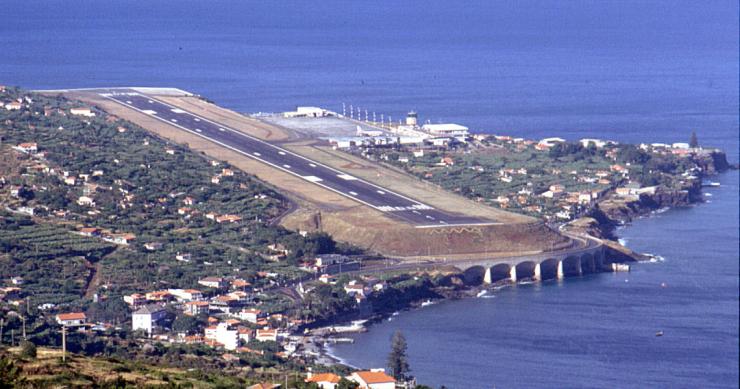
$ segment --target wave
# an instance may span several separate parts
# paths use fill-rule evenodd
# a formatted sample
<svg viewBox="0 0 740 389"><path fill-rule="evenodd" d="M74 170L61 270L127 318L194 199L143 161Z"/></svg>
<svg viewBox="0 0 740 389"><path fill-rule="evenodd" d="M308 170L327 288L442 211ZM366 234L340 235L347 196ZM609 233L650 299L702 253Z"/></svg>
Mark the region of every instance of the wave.
<svg viewBox="0 0 740 389"><path fill-rule="evenodd" d="M665 261L665 258L662 256L649 253L642 254L649 258L647 262L646 260L645 262L650 263L660 263Z"/></svg>

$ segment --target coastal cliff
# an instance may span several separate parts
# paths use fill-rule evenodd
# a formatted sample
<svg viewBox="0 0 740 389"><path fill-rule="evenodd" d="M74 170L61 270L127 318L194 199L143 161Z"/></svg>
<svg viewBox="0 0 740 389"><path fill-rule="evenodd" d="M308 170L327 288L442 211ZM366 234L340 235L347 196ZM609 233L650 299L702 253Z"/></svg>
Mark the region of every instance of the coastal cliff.
<svg viewBox="0 0 740 389"><path fill-rule="evenodd" d="M567 229L572 232L589 235L603 240L606 249L607 257L611 262L623 262L647 260L648 256L635 252L619 243L615 231L618 226L628 223L638 217L644 216L661 209L690 206L703 201L702 186L702 181L709 176L723 172L738 167L729 164L725 153L719 150L711 150L691 156L693 162L699 167L699 171L695 177L688 179L676 188L671 188L661 185L657 187L654 192L628 196L619 196L615 193L610 194L600 201L584 216L568 224Z"/></svg>

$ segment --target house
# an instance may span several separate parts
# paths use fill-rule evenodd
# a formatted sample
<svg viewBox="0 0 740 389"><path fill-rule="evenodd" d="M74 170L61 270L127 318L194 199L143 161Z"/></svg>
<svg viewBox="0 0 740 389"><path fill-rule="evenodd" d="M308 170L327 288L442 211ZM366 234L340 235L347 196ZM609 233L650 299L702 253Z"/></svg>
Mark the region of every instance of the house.
<svg viewBox="0 0 740 389"><path fill-rule="evenodd" d="M232 170L227 168L223 168L222 171L221 175L224 177L230 177L234 176L234 171Z"/></svg>
<svg viewBox="0 0 740 389"><path fill-rule="evenodd" d="M375 370L354 372L347 378L350 380L358 383L360 388L367 389L395 389L395 379L389 376L381 369L373 369Z"/></svg>
<svg viewBox="0 0 740 389"><path fill-rule="evenodd" d="M214 300L210 302L209 307L210 311L219 311L227 314L231 314L236 311L239 307L243 305L239 299L228 296L217 296Z"/></svg>
<svg viewBox="0 0 740 389"><path fill-rule="evenodd" d="M257 329L255 333L255 340L262 342L267 341L277 341L277 330L275 329L270 329L267 328L263 329Z"/></svg>
<svg viewBox="0 0 740 389"><path fill-rule="evenodd" d="M256 323L258 319L258 318L262 317L262 313L260 310L256 309L242 309L244 310L240 311L238 317L242 320L244 320L252 323Z"/></svg>
<svg viewBox="0 0 740 389"><path fill-rule="evenodd" d="M454 161L451 157L442 157L438 165L443 166L454 166L455 162Z"/></svg>
<svg viewBox="0 0 740 389"><path fill-rule="evenodd" d="M229 323L223 322L216 325L215 336L215 340L223 346L227 350L236 350L239 341L238 334L238 330L232 329Z"/></svg>
<svg viewBox="0 0 740 389"><path fill-rule="evenodd" d="M190 301L185 303L185 308L184 312L186 315L195 316L202 314L206 314L209 313L209 302L205 301Z"/></svg>
<svg viewBox="0 0 740 389"><path fill-rule="evenodd" d="M90 108L86 108L83 107L79 108L73 108L69 110L72 115L90 117L94 117L95 113L92 112Z"/></svg>
<svg viewBox="0 0 740 389"><path fill-rule="evenodd" d="M222 216L217 216L215 219L217 223L225 223L223 222L235 223L241 221L242 219L241 217L234 215L220 215Z"/></svg>
<svg viewBox="0 0 740 389"><path fill-rule="evenodd" d="M35 143L21 143L16 146L15 149L22 152L27 153L36 153L38 150L37 143L33 142Z"/></svg>
<svg viewBox="0 0 740 389"><path fill-rule="evenodd" d="M172 295L179 301L194 301L203 299L203 295L201 291L194 289L169 289L168 292Z"/></svg>
<svg viewBox="0 0 740 389"><path fill-rule="evenodd" d="M21 285L24 283L24 279L21 277L12 277L10 280L12 285Z"/></svg>
<svg viewBox="0 0 740 389"><path fill-rule="evenodd" d="M158 305L148 305L143 307L132 313L132 328L134 331L139 330L144 330L150 337L154 329L161 320L165 318L167 314L163 307Z"/></svg>
<svg viewBox="0 0 740 389"><path fill-rule="evenodd" d="M337 385L341 379L341 377L333 373L325 373L313 374L309 372L307 377L305 380L306 383L315 383L321 389L335 389Z"/></svg>
<svg viewBox="0 0 740 389"><path fill-rule="evenodd" d="M4 105L4 106L6 110L19 110L23 107L22 106L19 102L10 102Z"/></svg>
<svg viewBox="0 0 740 389"><path fill-rule="evenodd" d="M148 242L144 244L145 249L149 251L154 251L159 250L163 248L163 244L160 242Z"/></svg>
<svg viewBox="0 0 740 389"><path fill-rule="evenodd" d="M123 234L119 235L115 235L112 239L112 242L118 244L124 245L128 245L135 240L135 235L131 234Z"/></svg>
<svg viewBox="0 0 740 389"><path fill-rule="evenodd" d="M350 283L346 285L345 285L344 289L347 294L351 296L357 295L361 295L364 296L364 285L350 281Z"/></svg>
<svg viewBox="0 0 740 389"><path fill-rule="evenodd" d="M80 234L84 236L90 236L88 237L99 236L101 231L97 228L91 227L88 227L80 229Z"/></svg>
<svg viewBox="0 0 740 389"><path fill-rule="evenodd" d="M198 283L199 284L210 288L214 288L219 289L224 288L228 286L228 284L224 278L218 277L206 277L204 278L199 280Z"/></svg>
<svg viewBox="0 0 740 389"><path fill-rule="evenodd" d="M253 335L253 331L251 329L244 327L239 327L237 328L238 338L239 340L245 342L243 343L247 343L252 339Z"/></svg>
<svg viewBox="0 0 740 389"><path fill-rule="evenodd" d="M124 296L123 299L125 302L133 307L138 307L146 304L148 301L145 295L137 293L132 294Z"/></svg>
<svg viewBox="0 0 740 389"><path fill-rule="evenodd" d="M95 207L95 202L93 198L86 196L80 196L77 201L77 204L81 206L86 206Z"/></svg>
<svg viewBox="0 0 740 389"><path fill-rule="evenodd" d="M81 312L73 312L71 313L64 313L56 315L56 320L58 324L65 326L81 326L85 324L86 318L85 313Z"/></svg>
<svg viewBox="0 0 740 389"><path fill-rule="evenodd" d="M146 299L150 301L168 301L172 299L172 295L167 291L164 290L160 291L146 292Z"/></svg>
<svg viewBox="0 0 740 389"><path fill-rule="evenodd" d="M192 255L189 253L181 253L177 252L176 255L175 259L178 261L185 262L190 262L192 258Z"/></svg>

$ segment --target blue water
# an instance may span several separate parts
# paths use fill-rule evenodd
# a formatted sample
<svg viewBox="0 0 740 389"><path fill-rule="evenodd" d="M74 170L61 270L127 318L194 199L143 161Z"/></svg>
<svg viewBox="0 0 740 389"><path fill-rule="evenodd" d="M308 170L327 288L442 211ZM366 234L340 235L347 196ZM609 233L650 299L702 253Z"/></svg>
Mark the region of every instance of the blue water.
<svg viewBox="0 0 740 389"><path fill-rule="evenodd" d="M0 83L40 89L112 86L176 86L202 95L241 112L282 111L297 105L318 105L339 111L343 102L400 119L409 108L419 111L422 120L459 122L477 130L539 138L549 136L608 138L626 142L685 142L693 129L703 145L725 147L732 161L738 161L738 5L736 1L473 1L279 2L164 0L157 1L4 1L0 10ZM640 265L631 274L603 275L558 284L522 287L500 292L496 298L455 301L404 315L363 335L355 346L339 350L352 364L382 366L391 329L402 328L409 339L412 366L421 381L460 388L533 386L642 387L720 386L738 387L738 201L737 172L722 176L723 185L707 205L669 212L637 223L621 232L633 248L662 255L666 262ZM665 330L665 337L653 337L657 330Z"/></svg>

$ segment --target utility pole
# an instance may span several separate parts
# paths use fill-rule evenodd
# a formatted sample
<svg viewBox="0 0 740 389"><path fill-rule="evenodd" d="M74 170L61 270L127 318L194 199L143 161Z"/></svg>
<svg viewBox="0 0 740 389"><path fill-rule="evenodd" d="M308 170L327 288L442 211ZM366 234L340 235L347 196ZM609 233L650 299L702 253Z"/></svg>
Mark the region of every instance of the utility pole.
<svg viewBox="0 0 740 389"><path fill-rule="evenodd" d="M26 333L26 318L25 316L21 316L22 326L22 334L23 340L27 340Z"/></svg>
<svg viewBox="0 0 740 389"><path fill-rule="evenodd" d="M62 330L62 350L63 348L62 361L65 362L66 362L66 329L67 329L66 325L63 325Z"/></svg>

